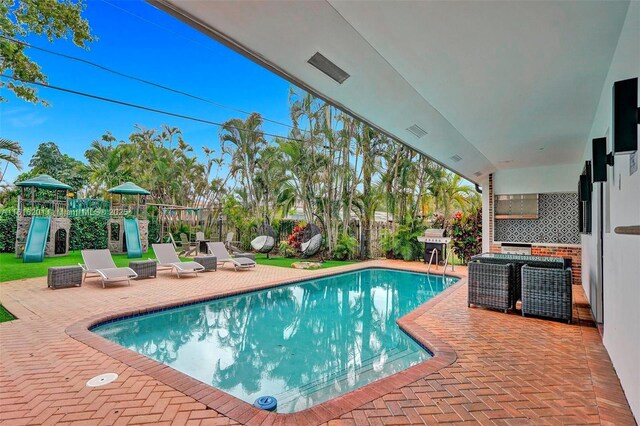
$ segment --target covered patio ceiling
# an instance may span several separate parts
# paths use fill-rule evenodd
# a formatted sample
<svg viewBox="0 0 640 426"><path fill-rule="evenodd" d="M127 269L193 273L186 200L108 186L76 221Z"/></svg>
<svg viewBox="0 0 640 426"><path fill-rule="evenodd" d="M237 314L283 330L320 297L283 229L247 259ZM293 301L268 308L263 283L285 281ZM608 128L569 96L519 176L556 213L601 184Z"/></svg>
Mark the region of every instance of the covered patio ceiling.
<svg viewBox="0 0 640 426"><path fill-rule="evenodd" d="M479 182L489 173L499 169L578 163L582 155L606 76L629 5L629 1L491 1L399 1L367 2L326 0L306 1L240 1L148 0L153 4L222 42L294 83L373 125L472 181ZM318 51L351 76L340 85L307 62ZM407 129L415 124L427 134L419 138Z"/></svg>

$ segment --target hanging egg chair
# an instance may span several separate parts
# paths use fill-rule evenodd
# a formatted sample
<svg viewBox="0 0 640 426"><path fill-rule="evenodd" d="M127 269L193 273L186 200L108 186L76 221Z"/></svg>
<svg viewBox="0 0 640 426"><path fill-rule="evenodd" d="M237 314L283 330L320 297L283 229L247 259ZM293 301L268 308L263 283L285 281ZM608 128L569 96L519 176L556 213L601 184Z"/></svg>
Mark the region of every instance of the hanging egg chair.
<svg viewBox="0 0 640 426"><path fill-rule="evenodd" d="M272 226L266 223L264 223L259 227L258 232L258 236L254 239L250 243L253 248L256 252L263 253L268 253L274 249L276 242L276 235L274 230Z"/></svg>
<svg viewBox="0 0 640 426"><path fill-rule="evenodd" d="M318 253L322 245L322 233L320 229L316 224L308 223L303 232L302 242L300 247L301 249L301 254L306 257L312 256Z"/></svg>

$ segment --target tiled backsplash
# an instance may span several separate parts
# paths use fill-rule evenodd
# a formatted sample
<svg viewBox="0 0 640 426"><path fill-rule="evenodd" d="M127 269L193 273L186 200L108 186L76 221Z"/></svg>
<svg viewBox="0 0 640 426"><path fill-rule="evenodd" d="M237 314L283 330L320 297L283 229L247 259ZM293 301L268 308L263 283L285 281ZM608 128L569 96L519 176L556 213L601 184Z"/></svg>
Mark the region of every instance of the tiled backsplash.
<svg viewBox="0 0 640 426"><path fill-rule="evenodd" d="M495 220L495 235L494 240L498 242L549 243L564 244L580 244L580 240L578 228L578 198L577 193L549 193L539 195L539 219L505 219Z"/></svg>

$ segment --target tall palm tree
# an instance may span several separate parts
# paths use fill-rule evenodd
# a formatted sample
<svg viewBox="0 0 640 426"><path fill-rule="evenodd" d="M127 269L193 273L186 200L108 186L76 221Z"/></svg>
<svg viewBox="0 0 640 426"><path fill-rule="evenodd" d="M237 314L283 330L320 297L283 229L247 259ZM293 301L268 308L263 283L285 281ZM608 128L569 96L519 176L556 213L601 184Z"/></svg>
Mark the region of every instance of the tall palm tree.
<svg viewBox="0 0 640 426"><path fill-rule="evenodd" d="M240 182L247 192L248 202L255 214L256 202L258 198L255 186L256 164L260 150L266 146L266 141L262 132L262 126L263 120L260 114L256 113L252 113L245 120L237 119L231 119L224 123L220 134L221 146L223 154L230 156L230 169L233 175L239 178Z"/></svg>
<svg viewBox="0 0 640 426"><path fill-rule="evenodd" d="M0 138L0 162L5 161L6 163L0 176L0 182L2 182L7 169L10 164L14 166L16 169L21 170L22 166L19 156L23 154L23 150L19 142L14 141L4 138Z"/></svg>

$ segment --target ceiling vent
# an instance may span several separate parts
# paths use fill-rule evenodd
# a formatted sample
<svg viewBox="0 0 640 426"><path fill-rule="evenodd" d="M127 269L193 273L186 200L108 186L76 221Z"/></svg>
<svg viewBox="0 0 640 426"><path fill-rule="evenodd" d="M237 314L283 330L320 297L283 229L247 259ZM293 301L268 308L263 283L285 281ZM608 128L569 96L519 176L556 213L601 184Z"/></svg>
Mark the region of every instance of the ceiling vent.
<svg viewBox="0 0 640 426"><path fill-rule="evenodd" d="M483 173L480 171L478 171L473 174L477 177L478 177L482 175Z"/></svg>
<svg viewBox="0 0 640 426"><path fill-rule="evenodd" d="M415 124L405 129L407 130L411 133L418 138L420 138L426 135L427 133L426 131L416 124Z"/></svg>
<svg viewBox="0 0 640 426"><path fill-rule="evenodd" d="M340 84L350 77L350 75L328 59L317 51L307 62L312 65L316 68L324 73Z"/></svg>
<svg viewBox="0 0 640 426"><path fill-rule="evenodd" d="M456 155L451 156L450 159L454 161L454 162L458 162L462 160L462 157L456 154Z"/></svg>

